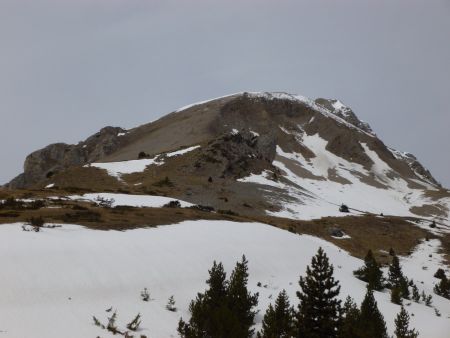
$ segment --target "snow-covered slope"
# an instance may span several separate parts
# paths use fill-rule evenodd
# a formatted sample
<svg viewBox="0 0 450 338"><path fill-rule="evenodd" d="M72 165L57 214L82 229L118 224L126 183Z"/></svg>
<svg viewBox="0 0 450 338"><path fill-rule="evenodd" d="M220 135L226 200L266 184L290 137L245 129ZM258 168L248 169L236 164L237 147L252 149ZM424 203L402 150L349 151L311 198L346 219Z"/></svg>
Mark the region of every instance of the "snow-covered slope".
<svg viewBox="0 0 450 338"><path fill-rule="evenodd" d="M260 293L257 319L258 327L267 306L283 288L287 290L292 302L297 303L295 292L298 288L298 280L320 245L324 248L335 268L335 273L342 286L341 298L351 295L360 304L365 292L365 284L353 277L352 271L361 265L362 261L351 256L330 243L311 236L297 235L266 225L255 223L237 223L222 221L187 221L180 224L147 229L140 229L125 231L96 231L73 225L65 225L61 228L45 229L38 233L22 231L20 224L0 225L0 264L2 271L0 282L0 336L16 338L31 337L37 338L108 337L107 333L94 325L92 319L93 314L105 323L110 306L116 311L121 328L138 313L142 314L142 330L138 333L153 337L176 337L177 323L180 317L188 318L188 304L198 291L204 291L207 272L214 260L222 261L228 273L244 253L249 260L250 276L249 285L252 290ZM434 295L434 304L442 314L441 318L436 316L433 308L414 303L405 308L412 314L411 324L419 330L422 337L446 338L450 329L450 301ZM417 281L419 288L429 293L432 288L432 275L441 263L437 249L440 241L434 240L420 245L417 252L403 262L405 272ZM376 293L377 300L392 334L394 316L401 309L389 301L389 293ZM164 308L170 295L174 295L178 312L169 312ZM140 300L140 293L145 287L150 291L151 301L147 303ZM256 287L259 281L264 287ZM426 264L427 270L421 269Z"/></svg>
<svg viewBox="0 0 450 338"><path fill-rule="evenodd" d="M274 171L266 170L259 174L252 174L238 180L241 182L254 183L266 191L276 187L287 193L278 200L273 202L281 206L281 211L268 213L277 216L298 219L309 219L327 216L343 216L339 211L339 206L343 203L349 206L353 213L370 212L368 213L404 216L418 216L413 211L415 207L420 207L424 205L436 206L438 210L444 210L444 214L449 215L450 207L446 199L434 200L428 195L428 191L437 191L437 187L425 181L404 178L365 143L359 142L365 156L369 158L372 164L369 168L360 164L336 155L328 149L329 142L317 134L309 135L300 129L296 131L289 131L301 147L308 149L312 157L306 158L303 154L294 151L288 152L277 146L276 151L276 157L272 165L281 172L281 176L274 180ZM448 219L435 214L443 223L448 223Z"/></svg>

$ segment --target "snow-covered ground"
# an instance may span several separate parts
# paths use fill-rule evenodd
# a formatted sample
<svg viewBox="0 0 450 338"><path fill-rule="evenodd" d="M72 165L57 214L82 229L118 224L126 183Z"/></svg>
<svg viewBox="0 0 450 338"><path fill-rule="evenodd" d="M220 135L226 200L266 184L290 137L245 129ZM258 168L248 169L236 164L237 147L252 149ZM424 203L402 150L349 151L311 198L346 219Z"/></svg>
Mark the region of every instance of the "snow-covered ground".
<svg viewBox="0 0 450 338"><path fill-rule="evenodd" d="M153 158L149 159L144 159L125 161L116 162L94 163L86 166L96 167L102 169L107 170L108 174L115 177L119 178L125 174L130 174L138 172L143 172L148 166L153 165L161 165L164 163L159 161L158 160L159 155Z"/></svg>
<svg viewBox="0 0 450 338"><path fill-rule="evenodd" d="M120 206L143 207L148 207L159 208L163 206L171 201L178 200L182 207L189 207L194 205L191 203L174 198L166 197L162 196L146 195L133 195L129 194L109 193L88 193L90 194L68 196L67 198L73 200L79 200L93 202L99 202L100 199L113 200L111 207Z"/></svg>
<svg viewBox="0 0 450 338"><path fill-rule="evenodd" d="M430 189L429 183L421 183L424 189L412 189L404 179L395 176L395 172L372 150L365 143L360 144L366 154L373 162L372 168L368 170L361 165L347 160L336 155L326 149L328 142L317 134L311 135L290 131L295 134L298 142L313 152L316 156L307 160L302 154L285 152L277 145L277 157L273 164L281 170L284 176L291 184L270 180L271 173L266 171L258 175L253 174L238 181L271 186L285 190L294 201L282 201L283 210L276 212L270 212L275 216L302 219L320 218L326 216L343 216L339 211L339 205L344 203L352 209L370 213L403 216L417 216L410 211L411 207L437 203L430 198L425 196L425 192ZM285 165L284 161L290 161L295 165L301 167L317 178L301 177L297 175ZM329 176L331 172L348 182L346 183L338 182ZM360 177L364 177L374 180L379 187L363 181Z"/></svg>
<svg viewBox="0 0 450 338"><path fill-rule="evenodd" d="M153 165L160 165L164 164L164 157L173 157L180 156L199 148L200 145L190 147L175 151L163 154L159 154L150 159L143 159L133 160L114 162L106 162L92 163L84 166L87 167L94 167L106 170L108 174L117 178L120 179L122 175L130 174L139 172L143 172L148 166Z"/></svg>
<svg viewBox="0 0 450 338"><path fill-rule="evenodd" d="M125 231L96 231L73 225L65 225L60 228L44 229L38 233L22 231L20 224L0 225L0 264L2 271L0 282L0 337L69 338L108 336L106 332L95 326L92 320L93 315L105 322L110 307L117 311L120 327L130 321L138 312L142 314L142 334L152 337L177 337L176 330L179 317L188 318L188 305L198 292L203 290L213 260L222 261L228 274L243 254L249 259L250 288L260 293L257 320L259 325L268 305L282 289L286 288L292 303L297 304L298 280L320 245L324 248L335 267L335 276L342 284L341 298L351 295L359 303L363 300L366 285L353 277L352 271L362 265L362 261L353 257L326 241L310 236L293 234L268 225L253 223L238 223L223 221L188 221L174 225ZM441 318L436 316L433 308L414 303L405 308L415 315L411 317L412 325L420 331L421 337L446 338L450 329L450 301L434 295L434 304L442 314ZM438 240L423 243L411 258L403 260L405 272L416 281L420 290L430 291L434 280L432 276L439 265L441 257L437 253ZM389 301L389 293L377 293L376 297L389 329L392 334L394 316L401 309ZM166 311L165 306L170 295L174 295L178 312ZM147 287L153 299L147 303L140 300L140 292ZM421 269L425 263L428 270ZM259 281L264 287L257 287Z"/></svg>

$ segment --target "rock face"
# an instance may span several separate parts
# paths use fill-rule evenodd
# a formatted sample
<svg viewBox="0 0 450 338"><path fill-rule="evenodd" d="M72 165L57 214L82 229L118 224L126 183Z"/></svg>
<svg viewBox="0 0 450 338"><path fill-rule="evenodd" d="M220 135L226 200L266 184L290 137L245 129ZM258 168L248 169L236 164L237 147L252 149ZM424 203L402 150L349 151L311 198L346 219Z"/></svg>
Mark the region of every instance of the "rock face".
<svg viewBox="0 0 450 338"><path fill-rule="evenodd" d="M347 107L338 100L332 99L317 98L315 101L317 104L329 110L334 114L339 117L351 124L371 134L374 134L369 124L358 119L358 118L351 108Z"/></svg>
<svg viewBox="0 0 450 338"><path fill-rule="evenodd" d="M239 178L245 176L254 171L260 171L272 163L276 154L276 135L272 133L265 134L261 136L257 133L244 128L240 130L234 129L229 133L225 133L216 139L210 142L202 153L202 155L195 165L197 168L214 166L210 170L221 174L218 176L226 177Z"/></svg>
<svg viewBox="0 0 450 338"><path fill-rule="evenodd" d="M173 150L194 145L202 145L202 157L195 161L196 169L211 176L238 178L268 170L274 171L272 163L277 157L279 151L296 154L309 161L318 156L301 139L315 135L327 142L326 149L334 155L345 160L362 166L369 171L376 164L368 155L371 150L393 170L389 175L424 181L436 187L440 186L429 172L412 155L398 152L387 147L376 136L368 124L359 120L352 110L336 100L321 99L311 100L300 96L283 93L241 93L193 105L163 117L157 121L127 131L116 127L107 127L76 145L71 145L60 143L50 145L29 155L25 161L23 173L9 183L10 188L28 188L45 184L53 175L62 173L68 168L79 167L92 162L124 161L137 159L140 152L144 152L152 156ZM309 177L318 176L296 165L296 171L300 170ZM364 177L365 181L380 186L373 177ZM333 177L336 181L349 182L342 177ZM331 170L330 177L336 176ZM192 167L193 163L184 166Z"/></svg>
<svg viewBox="0 0 450 338"><path fill-rule="evenodd" d="M67 168L74 166L81 166L85 164L99 159L112 153L119 147L122 142L121 134L125 133L125 129L114 127L105 127L97 133L76 145L70 145L62 143L52 144L27 156L24 165L24 173L12 180L8 185L12 189L28 188L46 179Z"/></svg>

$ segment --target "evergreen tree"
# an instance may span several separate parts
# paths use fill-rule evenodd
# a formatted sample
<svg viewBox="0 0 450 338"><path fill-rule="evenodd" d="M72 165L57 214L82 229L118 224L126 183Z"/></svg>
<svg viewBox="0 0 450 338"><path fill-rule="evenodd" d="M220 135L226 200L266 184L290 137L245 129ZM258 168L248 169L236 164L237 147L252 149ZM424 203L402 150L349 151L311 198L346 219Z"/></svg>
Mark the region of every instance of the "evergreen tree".
<svg viewBox="0 0 450 338"><path fill-rule="evenodd" d="M408 286L408 280L403 274L398 257L397 256L393 256L392 262L389 267L388 277L388 281L391 288L400 288L400 297L408 299L410 294Z"/></svg>
<svg viewBox="0 0 450 338"><path fill-rule="evenodd" d="M448 299L450 299L450 282L445 276L440 280L439 284L436 284L434 288L434 291L436 294Z"/></svg>
<svg viewBox="0 0 450 338"><path fill-rule="evenodd" d="M217 337L224 337L223 333L224 329L222 323L229 314L226 310L227 283L226 278L222 263L217 264L215 261L212 267L209 271L209 279L206 281L209 288L205 293L198 293L196 299L191 302L189 309L191 317L188 323L184 322L182 318L179 323L178 330L181 337L188 338Z"/></svg>
<svg viewBox="0 0 450 338"><path fill-rule="evenodd" d="M442 268L438 268L438 269L434 275L434 277L439 279L446 278L446 276L445 272Z"/></svg>
<svg viewBox="0 0 450 338"><path fill-rule="evenodd" d="M284 289L278 296L275 303L275 308L270 303L262 322L262 329L257 336L259 338L291 338L295 336L295 329L294 324L295 314L294 310L290 305L286 291Z"/></svg>
<svg viewBox="0 0 450 338"><path fill-rule="evenodd" d="M240 337L252 337L254 332L252 328L254 324L254 319L257 312L253 309L258 303L258 294L250 294L247 288L249 274L248 273L248 262L243 255L241 262L237 263L235 268L231 275L227 291L228 305L230 310L238 319L240 326Z"/></svg>
<svg viewBox="0 0 450 338"><path fill-rule="evenodd" d="M383 289L383 274L371 250L369 250L364 260L365 266L355 271L354 272L355 276L359 279L368 283L368 286L374 290L378 291Z"/></svg>
<svg viewBox="0 0 450 338"><path fill-rule="evenodd" d="M300 277L299 285L302 291L296 292L300 300L299 309L297 316L298 332L298 337L319 338L325 337L330 338L337 337L341 319L341 301L337 299L340 289L339 282L334 280L333 273L333 267L329 262L328 258L322 248L319 248L318 253L312 258L311 267L307 266L306 277Z"/></svg>
<svg viewBox="0 0 450 338"><path fill-rule="evenodd" d="M401 282L404 278L401 268L398 256L394 255L391 263L389 267L388 276L388 281L391 287L398 286L400 286Z"/></svg>
<svg viewBox="0 0 450 338"><path fill-rule="evenodd" d="M253 309L257 303L257 295L250 294L247 290L248 273L247 262L244 256L242 262L237 263L236 267L231 276L230 282L226 280L226 274L221 263L214 262L213 266L209 272L209 278L207 281L209 288L203 293L198 293L196 299L191 302L189 309L191 316L189 322L185 322L181 318L178 326L178 331L181 337L186 338L203 338L207 337L230 338L250 338L253 334L252 327L254 323L254 317L256 313Z"/></svg>
<svg viewBox="0 0 450 338"><path fill-rule="evenodd" d="M401 291L401 289L400 288L395 286L391 288L391 302L398 305L402 304Z"/></svg>
<svg viewBox="0 0 450 338"><path fill-rule="evenodd" d="M412 287L412 300L413 298L414 302L417 302L417 304L420 300L420 294L418 289L416 285L414 284Z"/></svg>
<svg viewBox="0 0 450 338"><path fill-rule="evenodd" d="M397 316L395 320L395 324L396 328L395 330L395 334L397 338L416 338L418 337L418 333L413 329L409 329L409 323L410 317L408 313L406 311L402 305L400 313Z"/></svg>
<svg viewBox="0 0 450 338"><path fill-rule="evenodd" d="M340 328L338 338L362 338L362 335L360 333L360 311L358 307L350 296L348 296L344 304L343 309L343 317L342 324Z"/></svg>
<svg viewBox="0 0 450 338"><path fill-rule="evenodd" d="M388 338L386 326L384 319L377 306L377 303L374 297L373 291L368 287L366 295L361 305L360 323L364 326L364 333L361 337L368 338Z"/></svg>

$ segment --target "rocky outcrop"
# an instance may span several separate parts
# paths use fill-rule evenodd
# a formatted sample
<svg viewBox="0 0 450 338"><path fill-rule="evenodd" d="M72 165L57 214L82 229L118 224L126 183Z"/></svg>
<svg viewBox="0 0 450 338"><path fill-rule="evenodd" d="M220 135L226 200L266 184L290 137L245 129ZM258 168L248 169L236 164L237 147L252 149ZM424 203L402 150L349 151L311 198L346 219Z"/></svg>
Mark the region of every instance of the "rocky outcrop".
<svg viewBox="0 0 450 338"><path fill-rule="evenodd" d="M202 151L202 155L199 160L195 165L199 169L212 166L216 167L215 172L219 171L222 177L232 177L237 178L246 176L253 172L258 172L270 165L274 159L276 154L276 138L275 134L265 134L261 136L257 133L244 128L240 130L235 129L230 132L224 134L209 143L207 147Z"/></svg>
<svg viewBox="0 0 450 338"><path fill-rule="evenodd" d="M335 115L343 119L349 123L362 130L370 134L375 135L369 124L365 122L360 120L353 111L352 109L344 105L340 101L333 99L329 99L319 98L314 101L320 106L328 110Z"/></svg>
<svg viewBox="0 0 450 338"><path fill-rule="evenodd" d="M8 188L17 189L30 187L42 181L51 177L60 171L73 166L80 166L100 159L114 152L121 144L125 140L121 134L125 133L124 129L116 127L106 127L101 130L84 141L76 145L70 145L63 143L52 144L42 149L38 150L27 156L24 165L24 172L9 183Z"/></svg>

